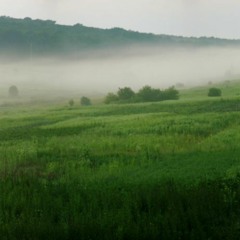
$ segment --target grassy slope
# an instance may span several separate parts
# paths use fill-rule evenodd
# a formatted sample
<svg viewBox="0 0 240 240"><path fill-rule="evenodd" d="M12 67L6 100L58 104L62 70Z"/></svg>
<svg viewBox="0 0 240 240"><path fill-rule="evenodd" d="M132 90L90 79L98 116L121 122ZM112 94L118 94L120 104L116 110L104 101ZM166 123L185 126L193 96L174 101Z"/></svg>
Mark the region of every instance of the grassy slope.
<svg viewBox="0 0 240 240"><path fill-rule="evenodd" d="M2 109L0 116L0 187L3 194L0 203L0 233L8 239L16 239L20 236L24 239L75 239L100 239L141 239L205 239L212 237L211 239L238 239L238 217L240 202L237 176L240 170L239 126L240 120L240 111L239 97L233 95L239 87L238 82L231 82L230 86L223 90L223 98L209 98L205 97L208 88L183 91L181 100L142 104L81 107L72 108L55 106L43 107L30 106L6 107ZM218 217L221 209L222 219ZM200 98L200 91L204 94ZM209 180L214 182L205 184Z"/></svg>

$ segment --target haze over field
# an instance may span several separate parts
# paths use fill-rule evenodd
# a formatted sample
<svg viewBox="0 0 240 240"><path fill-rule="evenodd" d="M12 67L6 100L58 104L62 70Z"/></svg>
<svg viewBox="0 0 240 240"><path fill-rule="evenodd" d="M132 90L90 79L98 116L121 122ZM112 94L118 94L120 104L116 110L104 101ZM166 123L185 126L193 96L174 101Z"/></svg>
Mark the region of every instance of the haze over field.
<svg viewBox="0 0 240 240"><path fill-rule="evenodd" d="M0 64L1 80L1 97L6 96L8 87L13 84L19 87L22 96L39 96L45 95L62 96L87 94L94 95L104 95L109 91L115 91L120 87L128 86L136 90L145 85L149 85L160 88L165 88L178 83L182 83L186 86L194 86L207 83L209 81L217 81L234 78L235 75L239 74L240 64L240 49L228 48L214 48L188 49L180 48L172 50L147 48L145 49L132 49L130 56L128 51L115 54L103 55L99 52L97 58L92 57L75 60L70 60L50 58L37 59L26 59L22 61L8 62L3 62ZM6 90L4 94L3 88Z"/></svg>
<svg viewBox="0 0 240 240"><path fill-rule="evenodd" d="M26 18L22 22L18 19L2 18L0 26L0 79L1 83L0 98L7 97L7 90L10 85L17 85L21 96L65 96L86 94L93 95L104 95L109 91L115 91L120 87L128 86L136 90L145 85L161 88L165 88L182 82L185 86L194 86L212 81L217 81L234 78L239 75L240 63L240 41L226 41L222 39L210 38L194 38L202 36L211 36L230 39L240 39L240 32L236 24L240 19L238 12L240 5L239 1L233 0L192 1L184 0L169 1L165 0L154 1L138 0L127 1L93 0L68 0L54 1L38 0L34 1L26 0L21 1L4 0L0 1L0 15L18 18ZM16 60L11 56L7 62L5 54L14 53L15 49L25 56ZM143 34L133 31L156 33L161 35ZM186 36L195 36L192 38L174 37L173 35ZM33 21L27 17L35 19L51 19L48 21L37 20ZM61 52L57 59L51 55ZM126 31L117 27L134 30ZM66 25L57 25L54 21ZM95 28L88 28L82 25L91 26Z"/></svg>

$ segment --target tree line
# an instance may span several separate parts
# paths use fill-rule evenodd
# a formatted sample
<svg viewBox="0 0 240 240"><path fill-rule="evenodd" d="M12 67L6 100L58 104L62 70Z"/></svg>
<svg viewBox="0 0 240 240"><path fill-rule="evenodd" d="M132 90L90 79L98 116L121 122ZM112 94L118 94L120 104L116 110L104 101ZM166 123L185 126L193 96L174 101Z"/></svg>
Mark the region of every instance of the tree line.
<svg viewBox="0 0 240 240"><path fill-rule="evenodd" d="M119 88L117 92L118 93L108 93L104 101L106 104L115 103L121 103L140 102L152 102L168 100L174 100L179 99L179 91L174 88L175 87L170 87L164 90L156 89L158 88L153 88L147 85L143 87L136 93L129 87Z"/></svg>
<svg viewBox="0 0 240 240"><path fill-rule="evenodd" d="M240 45L240 41L236 40L229 40L203 37L199 38L190 38L178 36L164 35L165 34L158 35L135 32L136 31L128 31L120 28L104 29L83 26L82 24L76 24L72 26L61 25L51 20L42 20L38 19L34 20L30 18L19 19L2 16L0 18L0 52L12 53L20 53L27 56L31 53L34 54L73 53L77 50L81 50L111 47L118 47L131 44L155 44L158 46L201 46L216 45L220 46L229 45Z"/></svg>

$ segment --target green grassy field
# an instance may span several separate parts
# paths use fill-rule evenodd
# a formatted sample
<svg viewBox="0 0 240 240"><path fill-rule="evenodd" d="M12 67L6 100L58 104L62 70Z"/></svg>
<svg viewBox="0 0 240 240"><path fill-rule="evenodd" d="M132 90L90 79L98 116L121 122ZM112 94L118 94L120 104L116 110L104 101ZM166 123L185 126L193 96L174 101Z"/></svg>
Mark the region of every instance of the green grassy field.
<svg viewBox="0 0 240 240"><path fill-rule="evenodd" d="M240 146L240 98L235 91L238 87L238 82L234 82L223 91L223 97L211 98L205 97L207 88L187 90L182 91L180 100L155 103L111 105L98 105L87 107L76 106L71 108L63 105L39 105L23 104L16 106L12 105L1 107L0 118L0 233L1 239L210 239L239 239L240 235Z"/></svg>

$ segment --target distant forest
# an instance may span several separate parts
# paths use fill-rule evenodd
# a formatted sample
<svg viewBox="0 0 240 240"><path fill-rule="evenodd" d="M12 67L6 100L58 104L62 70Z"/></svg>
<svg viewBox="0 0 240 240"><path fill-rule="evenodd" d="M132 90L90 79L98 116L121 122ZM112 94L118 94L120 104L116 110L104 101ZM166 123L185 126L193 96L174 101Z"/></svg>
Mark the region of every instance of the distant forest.
<svg viewBox="0 0 240 240"><path fill-rule="evenodd" d="M99 49L124 47L128 47L132 45L137 45L166 46L191 46L195 47L210 46L240 46L240 40L229 40L210 37L211 38L203 37L197 38L193 37L187 38L187 37L164 35L156 35L148 33L141 33L133 31L128 31L120 28L102 29L84 26L80 24L76 24L72 26L60 25L51 20L33 20L30 18L18 19L2 16L0 19L0 54L12 55L10 54L25 56L34 55L32 56L59 54L73 54L73 53Z"/></svg>

